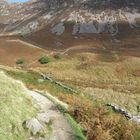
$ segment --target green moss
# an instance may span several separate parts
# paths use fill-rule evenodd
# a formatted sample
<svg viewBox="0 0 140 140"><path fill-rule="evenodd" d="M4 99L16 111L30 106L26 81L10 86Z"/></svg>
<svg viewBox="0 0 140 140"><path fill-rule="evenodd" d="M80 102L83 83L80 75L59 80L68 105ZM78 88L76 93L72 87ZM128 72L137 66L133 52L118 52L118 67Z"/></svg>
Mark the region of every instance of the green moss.
<svg viewBox="0 0 140 140"><path fill-rule="evenodd" d="M72 129L75 136L75 140L87 140L87 139L83 134L82 129L81 131L80 125L78 125L74 119L67 113L65 113L65 116L70 124L71 124Z"/></svg>
<svg viewBox="0 0 140 140"><path fill-rule="evenodd" d="M31 87L31 86L40 90L47 89L47 91L51 92L52 93L54 94L52 95L57 95L61 93L64 93L71 94L72 92L54 83L49 81L50 80L44 80L43 82L39 82L38 79L42 79L42 77L38 74L31 71L27 72L23 72L11 71L6 71L7 74L12 77L19 80L23 81L26 85Z"/></svg>

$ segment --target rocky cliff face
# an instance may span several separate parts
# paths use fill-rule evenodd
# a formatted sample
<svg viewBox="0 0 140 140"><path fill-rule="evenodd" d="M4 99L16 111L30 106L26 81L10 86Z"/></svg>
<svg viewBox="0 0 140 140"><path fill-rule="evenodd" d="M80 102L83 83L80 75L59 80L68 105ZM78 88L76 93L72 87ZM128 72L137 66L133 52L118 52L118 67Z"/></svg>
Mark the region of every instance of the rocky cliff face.
<svg viewBox="0 0 140 140"><path fill-rule="evenodd" d="M95 35L107 34L113 37L117 36L121 36L125 37L130 33L132 33L138 37L140 33L140 1L138 0L78 0L32 0L26 3L22 3L10 4L3 0L1 0L0 7L0 35L9 34L16 34L29 35L30 39L36 40L40 43L45 43L42 45L48 44L55 47L57 43L60 46L69 45L63 41L68 39L70 44L70 39L78 39L84 38L79 36L86 35L86 40ZM119 42L116 38L114 42ZM45 40L48 38L48 41ZM129 41L131 37L130 36Z"/></svg>
<svg viewBox="0 0 140 140"><path fill-rule="evenodd" d="M35 31L42 28L52 21L52 25L56 23L52 29L52 33L59 35L63 33L65 29L64 22L74 23L73 24L72 34L81 33L95 33L108 32L114 35L118 33L118 24L121 22L128 22L131 28L139 27L139 21L140 17L139 8L140 3L139 0L102 0L41 0L31 1L27 3L10 4L3 0L0 4L0 20L1 18L0 29L1 33L11 33L16 34L21 32L25 34Z"/></svg>
<svg viewBox="0 0 140 140"><path fill-rule="evenodd" d="M108 32L113 35L117 34L119 29L118 28L119 23L128 23L131 28L136 28L140 27L139 23L140 17L139 8L140 4L139 0L82 0L41 0L31 1L27 3L10 4L3 0L2 0L0 4L0 33L11 33L15 34L20 33L27 34L37 30L43 28L52 22L52 27L51 32L57 35L61 35L65 31L65 27L64 23L70 23L73 27L71 34L84 33L97 33ZM56 25L53 24L56 23Z"/></svg>

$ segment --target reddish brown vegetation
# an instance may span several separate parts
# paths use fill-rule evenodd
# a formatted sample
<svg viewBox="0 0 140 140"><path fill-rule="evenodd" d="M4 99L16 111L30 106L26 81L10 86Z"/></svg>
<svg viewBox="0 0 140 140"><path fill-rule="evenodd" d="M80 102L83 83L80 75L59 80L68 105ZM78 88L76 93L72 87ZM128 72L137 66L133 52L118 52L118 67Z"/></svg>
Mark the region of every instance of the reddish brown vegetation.
<svg viewBox="0 0 140 140"><path fill-rule="evenodd" d="M140 76L140 69L133 71L133 75L136 76Z"/></svg>
<svg viewBox="0 0 140 140"><path fill-rule="evenodd" d="M101 103L97 104L98 103L93 104L89 99L86 99L82 97L78 97L71 95L67 95L63 96L63 95L58 97L62 100L63 100L72 106L72 107L69 112L76 120L81 126L83 130L83 132L87 135L89 140L132 140L134 137L134 132L136 132L140 130L140 128L135 126L136 125L130 122L125 118L120 115L114 113L109 110L105 107L100 104Z"/></svg>

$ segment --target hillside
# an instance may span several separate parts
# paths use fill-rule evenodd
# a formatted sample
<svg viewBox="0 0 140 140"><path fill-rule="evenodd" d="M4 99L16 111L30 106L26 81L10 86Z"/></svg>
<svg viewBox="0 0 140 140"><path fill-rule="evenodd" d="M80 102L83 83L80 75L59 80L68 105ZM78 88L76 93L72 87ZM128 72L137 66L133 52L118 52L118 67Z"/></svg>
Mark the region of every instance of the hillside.
<svg viewBox="0 0 140 140"><path fill-rule="evenodd" d="M37 89L43 93L46 96L48 92L55 97L69 105L68 111L76 120L80 125L84 133L88 138L90 140L104 140L104 136L106 139L119 140L128 140L128 136L130 140L139 140L140 137L138 133L139 129L139 123L134 121L129 120L129 118L124 116L119 113L114 112L113 108L107 107L107 104L115 104L128 112L133 116L139 116L139 112L138 108L140 100L140 85L140 79L139 75L140 63L139 57L134 57L130 56L125 57L118 54L116 55L108 56L108 54L84 53L80 53L75 55L69 56L63 56L59 59L49 56L50 60L51 60L48 64L41 66L32 65L26 69L26 72L19 70L21 71L6 70L7 74L12 77L16 79L21 80L26 84L28 88L33 89ZM49 78L44 79L40 74L41 73L45 74ZM74 89L72 91L68 89L70 88ZM67 85L69 88L66 88ZM64 84L64 86L60 86Z"/></svg>
<svg viewBox="0 0 140 140"><path fill-rule="evenodd" d="M125 55L130 54L134 56L139 56L140 46L139 48L140 40L139 38L140 34L140 14L139 10L140 4L139 0L125 0L121 1L111 0L110 1L106 0L95 1L87 0L68 0L64 1L54 0L32 0L26 3L18 3L10 4L3 0L2 0L0 8L0 19L1 17L0 26L0 36L15 35L19 38L25 41L50 51L54 51L61 52L72 47L78 48L81 47L80 52L88 52L94 49L104 51L104 50L111 51L109 50L124 52Z"/></svg>
<svg viewBox="0 0 140 140"><path fill-rule="evenodd" d="M23 3L10 3L5 0L0 0L0 70L6 73L0 72L0 96L1 100L0 105L3 109L0 113L0 139L9 140L10 137L14 140L24 140L28 139L39 140L127 140L140 140L140 48L140 0L46 0L33 0ZM40 131L35 134L23 126L29 122L35 127L37 122Z"/></svg>
<svg viewBox="0 0 140 140"><path fill-rule="evenodd" d="M51 28L52 33L57 34L55 35L60 35L64 32L66 27L70 24L73 29L71 33L73 35L81 33L97 33L108 32L112 35L116 35L119 31L120 26L121 24L128 25L132 28L139 27L139 17L140 19L139 10L139 6L140 4L138 0L118 1L113 0L109 1L105 0L96 1L88 0L69 0L63 1L55 0L49 1L51 0L44 0L42 1L38 0L32 1L25 3L20 3L10 4L3 0L2 0L0 9L1 17L1 33L9 33L16 34L21 32L27 34L33 31L35 31L45 27L47 27L47 25L51 25L52 29Z"/></svg>
<svg viewBox="0 0 140 140"><path fill-rule="evenodd" d="M86 140L86 139L82 133L80 128L76 123L69 115L70 114L66 113L66 118L61 112L60 113L55 104L67 108L66 104L61 102L54 98L48 93L48 97L46 97L37 92L29 90L24 86L22 82L13 79L8 76L2 71L0 71L0 100L1 98L0 107L1 107L0 114L0 139L9 140L9 139L18 140L25 140L29 139L38 140L42 139L44 140L48 139L52 140L56 140L56 139L60 140L63 138L69 140L75 140L77 136L82 140ZM54 101L51 101L50 97L52 97ZM72 130L73 126L75 130ZM68 121L72 121L70 122L68 124ZM74 133L77 132L77 134Z"/></svg>
<svg viewBox="0 0 140 140"><path fill-rule="evenodd" d="M33 104L33 102L31 98L26 94L26 90L24 86L19 82L10 78L7 76L1 71L0 72L0 109L0 139L7 140L9 139L20 140L18 139L23 140L27 139L30 135L30 133L24 130L22 126L22 124L25 120L29 119L35 115L37 111L37 109Z"/></svg>

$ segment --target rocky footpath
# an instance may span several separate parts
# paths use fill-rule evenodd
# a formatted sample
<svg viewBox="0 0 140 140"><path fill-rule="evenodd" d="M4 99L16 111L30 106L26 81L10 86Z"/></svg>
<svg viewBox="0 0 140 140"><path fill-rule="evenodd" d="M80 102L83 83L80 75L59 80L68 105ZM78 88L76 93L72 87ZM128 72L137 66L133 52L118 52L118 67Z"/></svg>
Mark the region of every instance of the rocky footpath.
<svg viewBox="0 0 140 140"><path fill-rule="evenodd" d="M40 108L38 113L36 117L30 119L25 121L23 124L23 126L31 131L33 135L30 139L34 140L70 140L74 140L74 136L71 127L63 115L63 114L58 111L53 103L45 97L34 91L32 91L28 90L27 94L31 96L34 100L34 101L39 107ZM49 137L48 135L48 131L46 128L46 127L49 123L50 126L49 127L51 128L51 132L49 132ZM38 135L40 136L36 139L36 135Z"/></svg>

